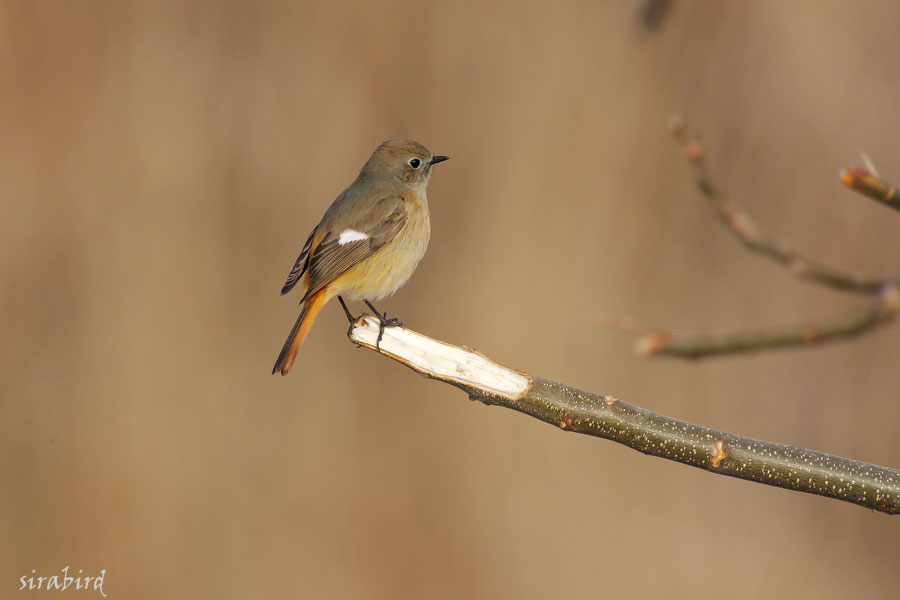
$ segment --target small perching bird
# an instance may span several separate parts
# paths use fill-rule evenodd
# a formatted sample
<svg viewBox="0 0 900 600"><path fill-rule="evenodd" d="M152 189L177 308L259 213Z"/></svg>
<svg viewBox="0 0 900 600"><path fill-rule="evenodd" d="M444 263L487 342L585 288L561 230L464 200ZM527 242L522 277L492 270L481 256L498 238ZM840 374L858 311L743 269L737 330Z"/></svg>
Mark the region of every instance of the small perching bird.
<svg viewBox="0 0 900 600"><path fill-rule="evenodd" d="M435 156L417 142L406 139L393 139L382 143L372 154L353 183L340 194L308 237L281 291L282 295L287 294L302 278L305 292L301 300L303 307L276 361L273 372L288 373L318 313L327 302L337 296L351 322L352 317L343 300L364 300L382 322L382 327L398 322L379 314L370 302L391 295L407 282L426 251L430 236L430 222L426 193L433 166L449 157Z"/></svg>

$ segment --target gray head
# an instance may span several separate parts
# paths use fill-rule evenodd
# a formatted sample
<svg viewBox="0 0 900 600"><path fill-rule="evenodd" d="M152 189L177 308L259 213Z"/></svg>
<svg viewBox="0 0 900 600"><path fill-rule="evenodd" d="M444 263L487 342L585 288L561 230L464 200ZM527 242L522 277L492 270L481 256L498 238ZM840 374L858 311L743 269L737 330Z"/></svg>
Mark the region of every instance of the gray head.
<svg viewBox="0 0 900 600"><path fill-rule="evenodd" d="M447 160L448 156L434 156L422 145L412 140L406 139L392 139L384 142L374 151L360 173L360 177L372 177L380 179L395 178L414 186L427 184L430 178L433 166L438 163Z"/></svg>

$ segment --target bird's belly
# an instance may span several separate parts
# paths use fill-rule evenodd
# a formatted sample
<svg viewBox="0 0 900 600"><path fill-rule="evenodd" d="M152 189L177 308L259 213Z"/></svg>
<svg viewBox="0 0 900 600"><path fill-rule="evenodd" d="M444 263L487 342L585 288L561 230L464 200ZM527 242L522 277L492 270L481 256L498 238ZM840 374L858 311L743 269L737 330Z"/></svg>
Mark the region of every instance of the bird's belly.
<svg viewBox="0 0 900 600"><path fill-rule="evenodd" d="M347 295L351 300L367 299L373 301L381 299L394 293L409 280L426 251L430 236L430 225L427 213L409 221L395 239L376 252L366 260L350 269L342 278L350 284Z"/></svg>

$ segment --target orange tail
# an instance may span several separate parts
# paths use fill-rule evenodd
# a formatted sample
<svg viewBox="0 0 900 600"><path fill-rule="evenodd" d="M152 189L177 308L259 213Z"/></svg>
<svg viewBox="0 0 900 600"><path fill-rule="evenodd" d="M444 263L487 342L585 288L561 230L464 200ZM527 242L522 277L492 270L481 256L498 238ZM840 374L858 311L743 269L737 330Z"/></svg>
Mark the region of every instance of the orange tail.
<svg viewBox="0 0 900 600"><path fill-rule="evenodd" d="M273 369L273 374L279 371L283 376L288 373L294 363L296 356L312 325L318 313L330 297L326 296L328 288L324 288L308 299L304 304L299 316L286 340Z"/></svg>

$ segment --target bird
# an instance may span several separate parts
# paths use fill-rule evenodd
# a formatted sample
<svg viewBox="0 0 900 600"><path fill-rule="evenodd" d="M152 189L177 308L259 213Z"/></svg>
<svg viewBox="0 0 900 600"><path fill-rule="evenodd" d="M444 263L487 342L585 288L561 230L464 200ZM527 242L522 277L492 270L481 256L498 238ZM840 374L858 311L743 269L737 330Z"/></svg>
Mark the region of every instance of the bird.
<svg viewBox="0 0 900 600"><path fill-rule="evenodd" d="M430 219L426 191L435 164L448 160L447 156L433 155L422 145L410 139L389 139L376 148L351 184L336 198L307 238L281 290L283 296L302 281L303 295L300 301L302 309L279 354L271 373L288 374L317 314L332 298L337 297L349 321L355 321L344 300L363 300L382 322L378 342L386 326L399 325L399 321L378 312L371 303L393 294L409 280L426 251L430 237Z"/></svg>

